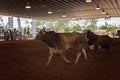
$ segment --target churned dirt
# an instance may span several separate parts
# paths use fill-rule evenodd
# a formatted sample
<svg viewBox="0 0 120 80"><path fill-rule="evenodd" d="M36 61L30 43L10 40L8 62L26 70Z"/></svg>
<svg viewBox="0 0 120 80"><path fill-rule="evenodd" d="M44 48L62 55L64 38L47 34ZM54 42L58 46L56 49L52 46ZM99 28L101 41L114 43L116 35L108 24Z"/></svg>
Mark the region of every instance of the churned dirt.
<svg viewBox="0 0 120 80"><path fill-rule="evenodd" d="M77 65L73 65L73 61L74 61L76 56L75 56L74 52L75 53L74 49L72 50L67 51L66 57L72 61L72 63L70 64L65 63L64 60L61 59L60 55L54 55L52 60L48 66L46 67L44 67L45 63L47 62L48 56L48 50L47 45L41 42L37 42L32 40L20 40L22 41L17 40L19 41L14 41L0 42L0 80L120 80L120 45L117 46L113 48L109 58L106 58L105 55L109 52L101 50L97 51L96 55L94 58L90 58L90 56L88 61L84 60L83 54L81 57ZM119 39L114 39L114 41L117 41Z"/></svg>

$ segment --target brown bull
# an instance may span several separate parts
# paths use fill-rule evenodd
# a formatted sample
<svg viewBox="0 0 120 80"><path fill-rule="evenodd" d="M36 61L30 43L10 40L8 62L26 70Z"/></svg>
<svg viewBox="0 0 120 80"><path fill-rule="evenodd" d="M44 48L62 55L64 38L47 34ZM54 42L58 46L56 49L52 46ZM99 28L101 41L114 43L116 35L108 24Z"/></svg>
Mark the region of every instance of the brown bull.
<svg viewBox="0 0 120 80"><path fill-rule="evenodd" d="M48 60L45 66L47 66L50 62L52 58L54 53L56 53L60 54L62 58L63 58L65 62L69 63L72 61L70 61L65 58L65 54L66 50L67 50L74 47L75 48L77 52L77 56L75 61L74 64L77 64L78 61L80 56L81 56L82 51L86 60L87 60L87 56L86 51L84 45L85 47L84 42L85 42L84 38L84 35L79 33L56 33L53 31L46 32L43 28L37 35L36 38L37 39L35 40L42 41L48 45L49 49L49 55Z"/></svg>

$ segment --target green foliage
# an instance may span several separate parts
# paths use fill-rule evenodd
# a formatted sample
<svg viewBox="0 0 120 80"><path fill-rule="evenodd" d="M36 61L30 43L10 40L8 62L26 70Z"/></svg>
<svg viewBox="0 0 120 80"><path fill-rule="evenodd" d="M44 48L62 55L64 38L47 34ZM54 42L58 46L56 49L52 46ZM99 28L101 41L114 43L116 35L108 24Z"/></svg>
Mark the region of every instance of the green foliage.
<svg viewBox="0 0 120 80"><path fill-rule="evenodd" d="M64 26L64 31L67 32L68 32L72 31L72 27L66 26L65 28Z"/></svg>
<svg viewBox="0 0 120 80"><path fill-rule="evenodd" d="M113 32L117 31L115 30L118 29L118 27L114 26L110 26L109 29L109 31Z"/></svg>
<svg viewBox="0 0 120 80"><path fill-rule="evenodd" d="M50 30L55 31L55 27L53 22L50 22L49 27L50 25Z"/></svg>
<svg viewBox="0 0 120 80"><path fill-rule="evenodd" d="M102 26L98 29L104 30L108 30L108 27L104 25Z"/></svg>
<svg viewBox="0 0 120 80"><path fill-rule="evenodd" d="M90 21L90 25L95 28L96 24L98 20L96 19L91 19Z"/></svg>
<svg viewBox="0 0 120 80"><path fill-rule="evenodd" d="M65 26L66 23L67 25L68 21L58 21L57 24L58 28L59 27Z"/></svg>
<svg viewBox="0 0 120 80"><path fill-rule="evenodd" d="M96 28L92 25L88 25L87 28L87 29L94 30Z"/></svg>
<svg viewBox="0 0 120 80"><path fill-rule="evenodd" d="M104 25L99 28L100 29L109 31L113 32L117 31L115 30L118 29L118 27L116 26L108 26L108 27Z"/></svg>
<svg viewBox="0 0 120 80"><path fill-rule="evenodd" d="M81 31L82 30L80 26L78 25L80 24L76 24L73 28L73 31Z"/></svg>
<svg viewBox="0 0 120 80"><path fill-rule="evenodd" d="M96 29L96 24L98 20L96 19L86 19L82 21L83 27L84 25L83 29L87 29L85 28L93 30Z"/></svg>

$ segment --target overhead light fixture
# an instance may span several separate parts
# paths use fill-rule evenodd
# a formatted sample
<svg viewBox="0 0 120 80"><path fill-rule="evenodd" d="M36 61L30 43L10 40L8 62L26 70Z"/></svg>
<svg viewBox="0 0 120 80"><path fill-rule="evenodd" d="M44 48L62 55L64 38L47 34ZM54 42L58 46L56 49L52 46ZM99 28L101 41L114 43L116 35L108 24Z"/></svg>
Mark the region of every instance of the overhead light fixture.
<svg viewBox="0 0 120 80"><path fill-rule="evenodd" d="M48 14L52 14L52 11L48 11Z"/></svg>
<svg viewBox="0 0 120 80"><path fill-rule="evenodd" d="M92 0L85 0L85 2L92 2Z"/></svg>
<svg viewBox="0 0 120 80"><path fill-rule="evenodd" d="M25 7L26 9L30 9L31 7L29 3L30 2L28 2Z"/></svg>
<svg viewBox="0 0 120 80"><path fill-rule="evenodd" d="M76 19L73 15L72 19L75 20Z"/></svg>
<svg viewBox="0 0 120 80"><path fill-rule="evenodd" d="M64 14L62 14L63 19L65 17L67 16Z"/></svg>
<svg viewBox="0 0 120 80"><path fill-rule="evenodd" d="M96 10L100 10L100 8L98 4L97 5Z"/></svg>
<svg viewBox="0 0 120 80"><path fill-rule="evenodd" d="M102 13L102 14L106 14L105 10L103 8Z"/></svg>
<svg viewBox="0 0 120 80"><path fill-rule="evenodd" d="M107 12L106 17L110 17L108 13Z"/></svg>
<svg viewBox="0 0 120 80"><path fill-rule="evenodd" d="M52 14L51 8L50 10L49 8L48 14Z"/></svg>

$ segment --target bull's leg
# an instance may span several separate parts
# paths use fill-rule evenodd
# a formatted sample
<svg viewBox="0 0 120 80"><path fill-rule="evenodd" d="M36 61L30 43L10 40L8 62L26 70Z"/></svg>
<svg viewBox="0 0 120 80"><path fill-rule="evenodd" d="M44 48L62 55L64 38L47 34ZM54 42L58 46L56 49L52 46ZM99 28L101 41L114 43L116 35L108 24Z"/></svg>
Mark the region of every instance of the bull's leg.
<svg viewBox="0 0 120 80"><path fill-rule="evenodd" d="M74 63L74 65L76 65L78 61L80 56L81 56L81 52L80 51L77 55L77 57Z"/></svg>
<svg viewBox="0 0 120 80"><path fill-rule="evenodd" d="M82 48L82 51L84 55L85 59L85 60L89 60L87 58L87 54L85 48ZM80 51L77 55L77 57L75 61L74 65L76 65L81 55L81 53Z"/></svg>
<svg viewBox="0 0 120 80"><path fill-rule="evenodd" d="M101 48L101 46L97 43L95 43L94 46L94 51L93 55L96 56L96 53L99 48Z"/></svg>
<svg viewBox="0 0 120 80"><path fill-rule="evenodd" d="M67 59L66 60L65 54L61 54L61 56L64 60L66 63L71 63L71 61Z"/></svg>
<svg viewBox="0 0 120 80"><path fill-rule="evenodd" d="M87 55L85 48L82 48L82 51L84 55L85 60L88 60Z"/></svg>
<svg viewBox="0 0 120 80"><path fill-rule="evenodd" d="M47 63L46 62L45 66L48 66L53 56L53 51L50 47L49 50L49 55Z"/></svg>

